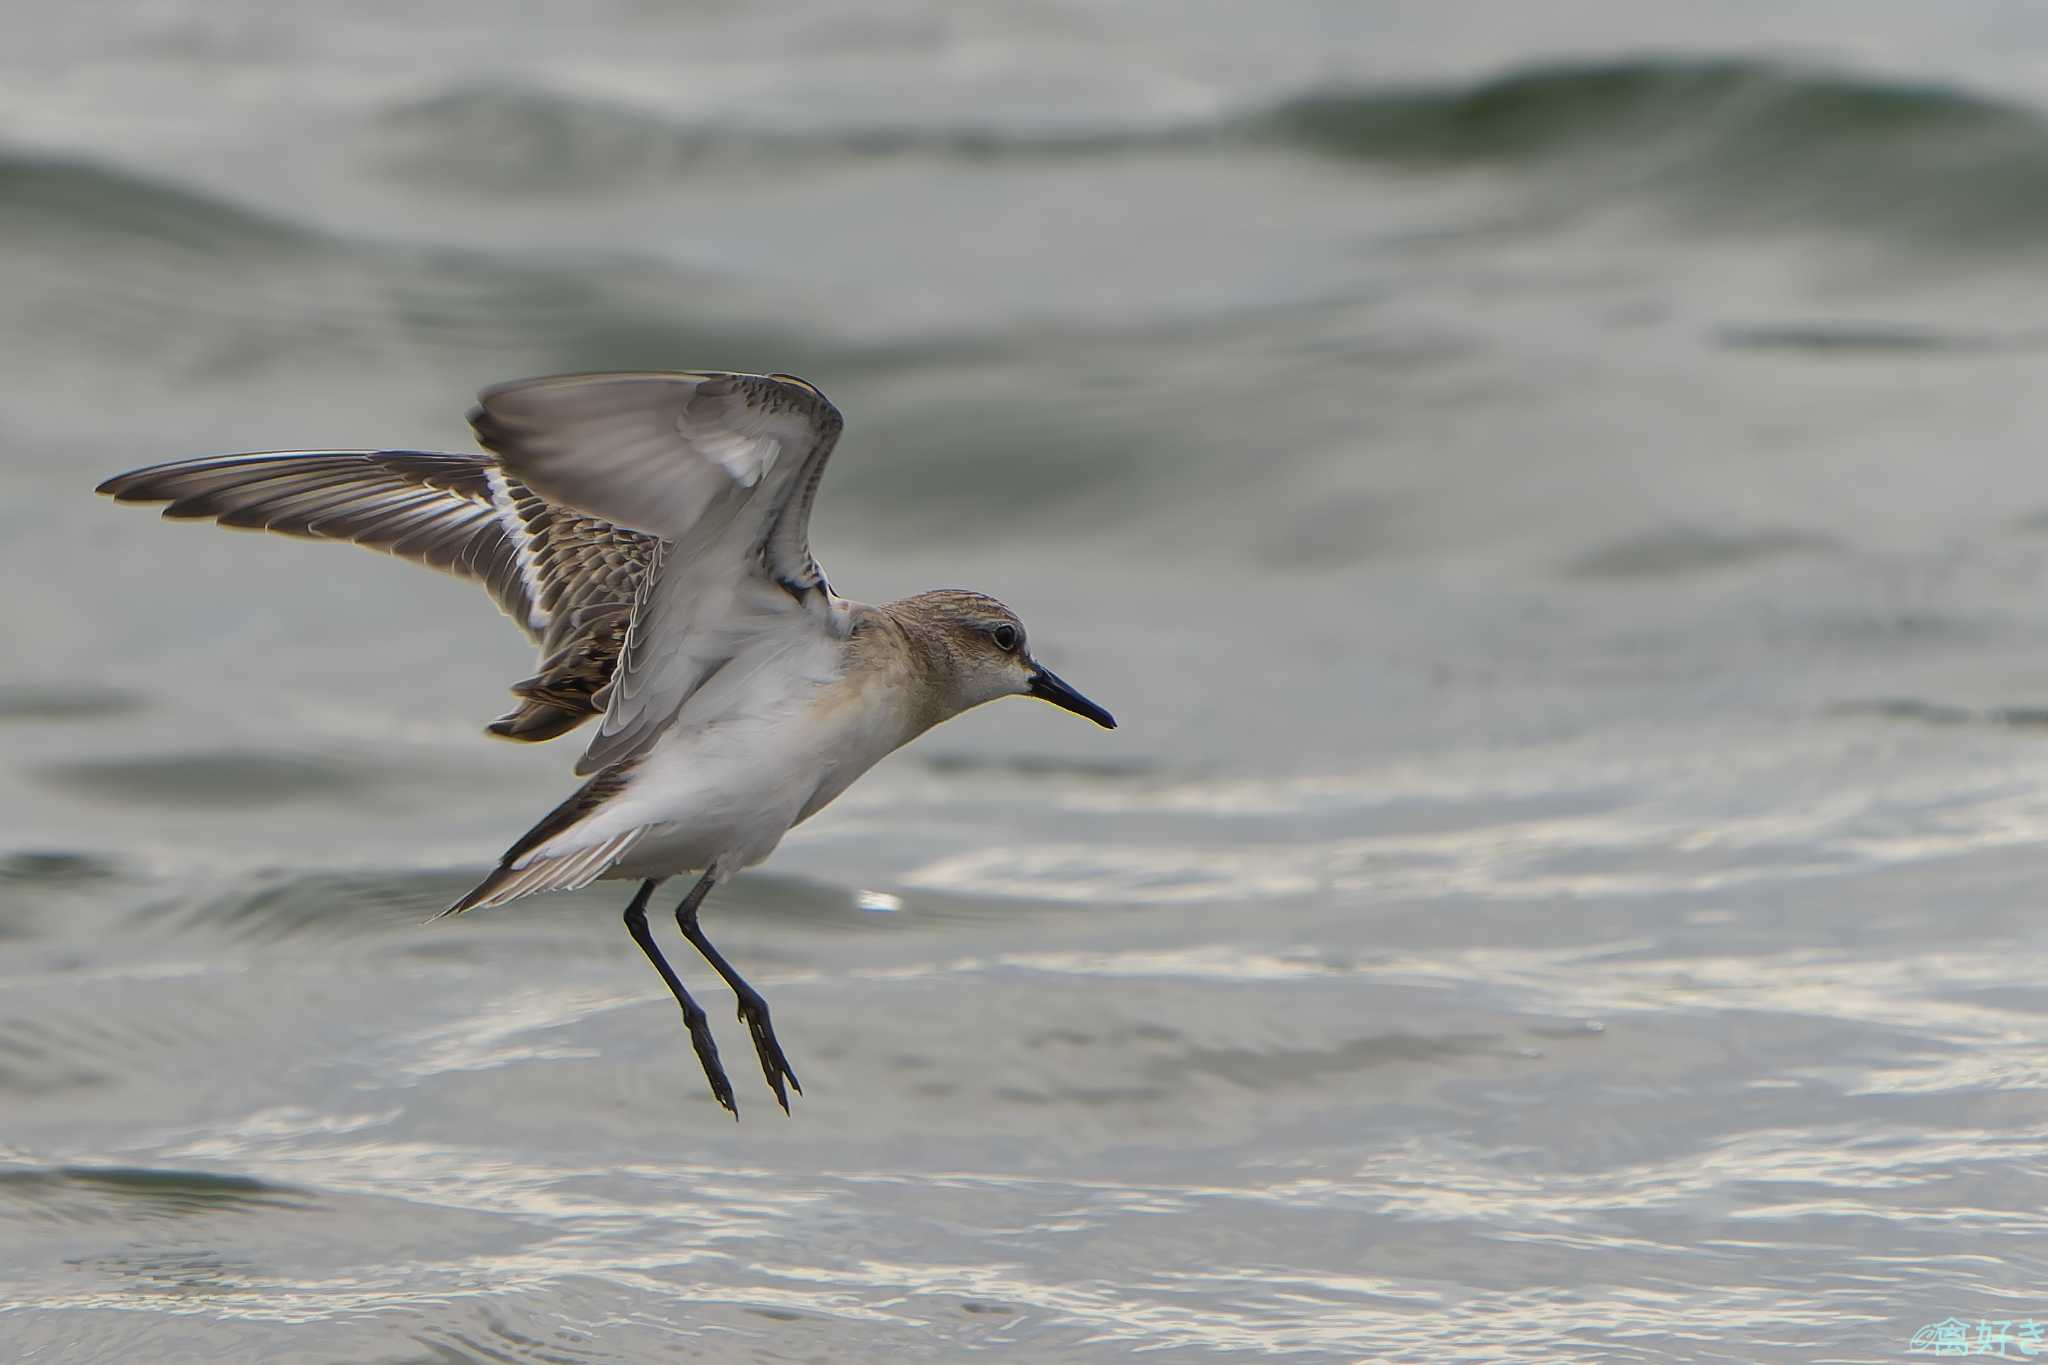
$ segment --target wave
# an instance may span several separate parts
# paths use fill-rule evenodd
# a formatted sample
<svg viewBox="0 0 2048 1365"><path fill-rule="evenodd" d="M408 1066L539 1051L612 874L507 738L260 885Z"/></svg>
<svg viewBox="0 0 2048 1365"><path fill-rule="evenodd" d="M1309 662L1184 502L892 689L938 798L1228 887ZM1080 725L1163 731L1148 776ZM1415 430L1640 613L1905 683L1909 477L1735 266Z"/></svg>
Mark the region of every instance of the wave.
<svg viewBox="0 0 2048 1365"><path fill-rule="evenodd" d="M1170 149L1277 150L1414 173L1485 168L1554 176L1569 162L1573 197L1662 199L1698 226L1795 225L1936 231L1965 243L2033 242L2048 219L2048 120L2031 107L1961 91L1752 59L1641 59L1543 66L1467 84L1317 91L1202 123L1042 130L880 126L790 131L716 123L686 126L649 111L536 89L467 86L389 110L372 130L373 158L397 175L446 188L542 194L641 184L715 167L912 156L975 160L1141 154Z"/></svg>
<svg viewBox="0 0 2048 1365"><path fill-rule="evenodd" d="M1701 526L1673 524L1595 548L1573 561L1566 571L1576 578L1619 581L1675 578L1755 564L1784 557L1838 553L1842 547L1830 537L1814 532L1790 528L1729 532Z"/></svg>
<svg viewBox="0 0 2048 1365"><path fill-rule="evenodd" d="M653 111L529 86L466 85L390 108L375 121L391 147L460 155L496 151L509 166L524 151L533 174L577 166L586 172L620 156L686 162L722 151L815 153L837 157L939 154L964 158L1118 153L1173 146L1273 143L1354 159L1412 164L1508 162L1603 148L1641 150L1645 136L1718 140L1724 147L1791 155L1860 146L1899 150L1901 140L1933 138L1963 142L2009 139L2036 146L2048 138L2048 124L2032 109L1964 92L1750 59L1642 59L1536 66L1467 84L1314 91L1208 122L1145 126L1079 126L1052 130L894 125L798 130L720 122L686 125Z"/></svg>
<svg viewBox="0 0 2048 1365"><path fill-rule="evenodd" d="M0 238L12 243L43 237L60 237L73 244L141 239L160 249L180 249L218 255L275 254L316 244L313 233L285 222L155 178L86 161L18 154L0 156Z"/></svg>
<svg viewBox="0 0 2048 1365"><path fill-rule="evenodd" d="M2036 241L2048 222L2048 118L2028 106L1960 91L1749 59L1641 60L1535 67L1468 84L1318 91L1201 123L1038 130L985 127L871 127L789 130L717 122L690 124L644 109L534 87L465 85L386 109L360 130L364 160L380 174L442 193L563 194L644 187L702 172L910 156L973 160L1144 154L1168 149L1283 152L1414 174L1486 168L1566 181L1574 197L1662 199L1702 226L1768 220L1874 231L1935 227L1952 239ZM317 231L144 175L76 161L0 153L0 239L57 234L89 243L129 237L216 256L265 256L347 248Z"/></svg>
<svg viewBox="0 0 2048 1365"><path fill-rule="evenodd" d="M285 800L333 796L354 791L366 781L361 770L331 759L235 751L200 751L123 758L72 760L45 766L36 774L51 785L80 796L106 802L151 805L265 806Z"/></svg>
<svg viewBox="0 0 2048 1365"><path fill-rule="evenodd" d="M1637 199L1667 209L1688 227L1816 229L1939 244L1946 251L2035 246L2048 224L2048 118L2030 107L1943 87L1895 83L1756 60L1626 62L1553 67L1522 72L1461 89L1323 94L1294 100L1272 111L1257 125L1272 139L1332 157L1418 169L1490 167L1557 176L1568 195L1595 203Z"/></svg>
<svg viewBox="0 0 2048 1365"><path fill-rule="evenodd" d="M33 322L40 345L32 359L64 373L67 343L96 366L127 361L162 376L200 376L385 355L395 346L416 354L508 351L545 366L528 353L539 348L576 367L643 366L650 355L699 352L805 358L817 349L747 319L743 289L672 265L610 253L425 245L345 236L119 167L0 151L0 270L17 283L10 304ZM48 720L47 698L0 696L0 723L23 711ZM648 302L687 297L689 315Z"/></svg>
<svg viewBox="0 0 2048 1365"><path fill-rule="evenodd" d="M2041 116L2025 108L1942 87L1898 83L1759 60L1645 60L1535 67L1462 87L1315 94L1288 101L1253 123L1282 140L1347 157L1408 162L1511 161L1598 149L1641 150L1647 137L1689 141L1723 155L1741 153L1809 159L1821 153L1871 147L1897 153L1921 138L1955 142L2012 139L2039 147L2048 139Z"/></svg>
<svg viewBox="0 0 2048 1365"><path fill-rule="evenodd" d="M651 182L695 170L742 166L765 167L911 156L974 160L1139 152L1167 144L1200 144L1228 136L1228 126L1078 129L1048 132L986 127L926 127L875 125L826 129L785 129L727 121L688 124L650 110L537 87L467 84L386 109L365 132L367 156L390 173L423 186L511 193L572 193Z"/></svg>
<svg viewBox="0 0 2048 1365"><path fill-rule="evenodd" d="M1911 697L1889 697L1836 703L1828 708L1830 714L1847 717L1870 717L1940 726L1976 726L2025 730L2048 728L2048 708L2027 705L1974 707Z"/></svg>
<svg viewBox="0 0 2048 1365"><path fill-rule="evenodd" d="M1762 62L1640 60L1525 70L1469 84L1313 92L1204 122L1041 131L995 127L770 129L679 122L655 112L533 88L463 86L380 112L352 131L347 171L389 181L404 201L439 195L462 211L512 212L478 197L544 208L549 195L631 196L745 175L751 182L909 156L951 163L1117 156L1274 156L1320 160L1334 177L1489 175L1532 212L1508 218L1538 229L1609 209L1644 210L1659 233L1798 232L1904 252L1939 267L2026 257L2048 242L2048 120L2028 107L1971 94ZM762 368L835 369L907 359L790 323L762 323L762 282L612 250L412 243L350 235L123 168L0 149L0 267L19 283L12 303L40 344L22 360L57 381L88 366L125 365L175 384L185 378L383 362L394 347L423 358L504 354L506 370L647 365L651 356L711 353ZM1934 333L1825 322L1731 327L1715 339L1728 348L1952 353L2032 348L2042 335ZM1086 491L1088 460L1069 485Z"/></svg>
<svg viewBox="0 0 2048 1365"><path fill-rule="evenodd" d="M138 1220L180 1220L224 1214L245 1214L271 1208L301 1209L314 1207L305 1192L248 1176L204 1171L106 1166L57 1166L0 1169L0 1204L34 1220L70 1223L101 1222L130 1224Z"/></svg>

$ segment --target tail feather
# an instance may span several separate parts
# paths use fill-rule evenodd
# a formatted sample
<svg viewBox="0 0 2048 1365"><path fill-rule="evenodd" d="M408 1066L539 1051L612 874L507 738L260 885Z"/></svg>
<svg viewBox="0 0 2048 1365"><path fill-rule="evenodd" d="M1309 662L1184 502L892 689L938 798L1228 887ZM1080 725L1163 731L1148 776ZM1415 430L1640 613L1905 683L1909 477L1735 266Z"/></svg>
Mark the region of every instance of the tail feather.
<svg viewBox="0 0 2048 1365"><path fill-rule="evenodd" d="M440 917L503 904L523 896L549 891L572 890L586 886L614 867L649 828L644 825L632 827L609 838L555 855L540 855L534 851L565 836L626 790L636 761L609 767L595 776L543 818L505 853L496 869L461 899L440 913Z"/></svg>
<svg viewBox="0 0 2048 1365"><path fill-rule="evenodd" d="M476 887L434 918L439 918L478 909L493 908L525 896L545 892L577 890L587 886L612 869L645 831L637 827L596 845L559 856L528 858L523 866L501 864Z"/></svg>

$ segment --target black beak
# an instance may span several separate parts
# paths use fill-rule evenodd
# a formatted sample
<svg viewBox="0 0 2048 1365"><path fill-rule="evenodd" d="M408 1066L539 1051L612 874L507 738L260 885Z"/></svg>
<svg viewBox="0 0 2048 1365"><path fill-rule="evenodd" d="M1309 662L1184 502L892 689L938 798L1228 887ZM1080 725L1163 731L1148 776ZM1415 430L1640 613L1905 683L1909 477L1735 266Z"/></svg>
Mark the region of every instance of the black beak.
<svg viewBox="0 0 2048 1365"><path fill-rule="evenodd" d="M1088 719L1107 729L1116 729L1115 719L1108 711L1080 694L1049 670L1035 665L1028 684L1029 694Z"/></svg>

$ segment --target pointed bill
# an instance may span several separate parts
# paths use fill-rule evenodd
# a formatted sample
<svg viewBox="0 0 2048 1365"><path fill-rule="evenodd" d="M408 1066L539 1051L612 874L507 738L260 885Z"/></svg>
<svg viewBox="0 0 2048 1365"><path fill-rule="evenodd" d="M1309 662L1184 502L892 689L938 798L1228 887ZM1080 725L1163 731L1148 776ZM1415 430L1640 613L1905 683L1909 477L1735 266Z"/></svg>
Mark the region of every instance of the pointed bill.
<svg viewBox="0 0 2048 1365"><path fill-rule="evenodd" d="M1041 665L1036 667L1028 682L1029 694L1088 719L1105 728L1116 729L1116 721L1107 710L1083 696L1055 674Z"/></svg>

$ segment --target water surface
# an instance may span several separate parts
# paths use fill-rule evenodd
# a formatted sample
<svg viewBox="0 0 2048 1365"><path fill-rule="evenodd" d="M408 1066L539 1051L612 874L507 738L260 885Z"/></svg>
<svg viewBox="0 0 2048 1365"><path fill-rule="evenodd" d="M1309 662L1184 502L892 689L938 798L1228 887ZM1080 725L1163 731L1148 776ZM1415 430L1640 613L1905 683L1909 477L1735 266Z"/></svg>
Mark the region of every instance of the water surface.
<svg viewBox="0 0 2048 1365"><path fill-rule="evenodd" d="M2033 96L2048 27L2031 8L1922 6L1580 6L1567 15L1454 5L734 12L457 5L405 20L216 3L40 14L0 59L0 568L10 585L0 699L0 1343L32 1360L510 1361L1028 1359L1894 1360L1936 1320L2048 1320L2048 935L2039 912L2048 812L2048 477L2041 460L2048 115ZM514 748L479 735L530 659L474 590L364 553L162 523L89 496L119 468L215 451L357 444L462 449L468 392L518 374L618 366L794 370L849 414L814 532L837 586L870 600L956 583L1014 603L1047 661L1120 717L1115 735L1015 702L951 724L878 769L707 912L719 944L768 993L805 1093L785 1120L716 1005L744 1122L711 1104L672 1005L623 932L615 887L424 925L569 787L573 747Z"/></svg>

